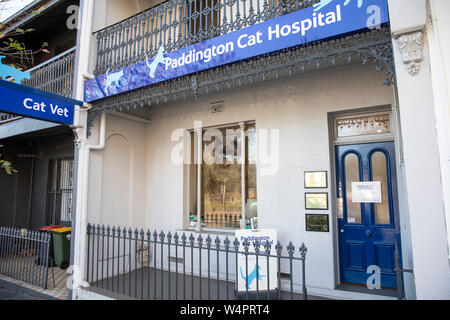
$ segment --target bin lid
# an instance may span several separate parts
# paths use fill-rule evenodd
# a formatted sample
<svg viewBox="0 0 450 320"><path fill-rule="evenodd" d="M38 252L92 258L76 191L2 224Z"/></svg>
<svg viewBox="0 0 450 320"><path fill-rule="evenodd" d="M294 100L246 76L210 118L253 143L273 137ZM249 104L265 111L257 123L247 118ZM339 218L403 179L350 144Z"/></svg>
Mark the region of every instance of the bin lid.
<svg viewBox="0 0 450 320"><path fill-rule="evenodd" d="M57 229L63 228L63 226L45 226L47 227L43 227L38 230L45 231L49 231Z"/></svg>
<svg viewBox="0 0 450 320"><path fill-rule="evenodd" d="M72 228L70 227L59 227L59 228L48 230L55 233L67 233L71 232Z"/></svg>

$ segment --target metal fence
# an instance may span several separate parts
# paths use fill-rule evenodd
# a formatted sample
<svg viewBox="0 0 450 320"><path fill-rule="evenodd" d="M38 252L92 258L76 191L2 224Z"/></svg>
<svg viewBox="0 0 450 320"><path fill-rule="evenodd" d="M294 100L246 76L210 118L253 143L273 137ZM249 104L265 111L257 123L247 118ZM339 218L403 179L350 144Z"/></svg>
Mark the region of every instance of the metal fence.
<svg viewBox="0 0 450 320"><path fill-rule="evenodd" d="M55 94L56 94L68 97L72 97L73 87L74 66L75 54L76 48L73 48L58 55L42 64L26 71L31 73L31 78L23 80L22 84L31 87Z"/></svg>
<svg viewBox="0 0 450 320"><path fill-rule="evenodd" d="M0 274L47 289L49 262L49 257L51 234L35 231L30 231L7 227L0 227Z"/></svg>
<svg viewBox="0 0 450 320"><path fill-rule="evenodd" d="M108 291L112 294L138 299L153 300L186 300L259 299L263 300L284 299L294 300L307 299L305 264L307 249L303 243L297 250L291 242L287 245L285 253L280 242L276 243L252 241L245 239L241 242L238 238L204 236L200 234L196 237L184 234L144 231L89 224L87 228L87 245L86 281L93 287Z"/></svg>
<svg viewBox="0 0 450 320"><path fill-rule="evenodd" d="M21 117L16 115L5 113L0 113L0 124L3 123L18 119L22 118Z"/></svg>
<svg viewBox="0 0 450 320"><path fill-rule="evenodd" d="M169 0L127 19L103 29L95 33L97 44L97 63L94 73L98 75L103 74L108 70L116 70L156 55L158 48L163 45L167 52L182 48L201 41L250 26L295 11L311 6L320 0Z"/></svg>
<svg viewBox="0 0 450 320"><path fill-rule="evenodd" d="M395 269L394 269L396 276L396 285L397 299L400 300L404 300L405 298L405 293L403 285L404 281L403 273L408 273L412 274L414 273L412 269L403 269L399 252L399 248L398 241L395 241L394 246L394 259Z"/></svg>

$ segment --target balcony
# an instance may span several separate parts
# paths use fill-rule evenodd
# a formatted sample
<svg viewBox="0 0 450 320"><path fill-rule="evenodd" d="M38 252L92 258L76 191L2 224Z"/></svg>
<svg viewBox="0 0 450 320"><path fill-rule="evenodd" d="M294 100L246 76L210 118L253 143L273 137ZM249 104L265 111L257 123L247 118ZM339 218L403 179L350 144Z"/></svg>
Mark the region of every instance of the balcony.
<svg viewBox="0 0 450 320"><path fill-rule="evenodd" d="M4 113L0 113L0 124L16 120L21 118L22 117L18 116L10 114Z"/></svg>
<svg viewBox="0 0 450 320"><path fill-rule="evenodd" d="M25 79L22 83L23 85L38 89L55 94L67 97L72 97L73 86L74 64L76 48L74 47L37 66L27 70L31 74L29 79ZM6 123L14 120L21 119L22 117L10 114L0 113L0 124Z"/></svg>
<svg viewBox="0 0 450 320"><path fill-rule="evenodd" d="M221 35L253 25L295 11L309 7L319 0L183 0L169 0L127 19L103 29L95 33L97 44L97 58L96 67L94 72L97 76L106 73L107 69L116 70L144 60L146 56L151 57L155 56L158 48L163 45L167 52L179 49L207 39Z"/></svg>
<svg viewBox="0 0 450 320"><path fill-rule="evenodd" d="M23 85L66 97L72 97L73 86L74 64L75 54L76 48L74 47L35 67L28 70L31 74L31 79L25 79L22 83Z"/></svg>

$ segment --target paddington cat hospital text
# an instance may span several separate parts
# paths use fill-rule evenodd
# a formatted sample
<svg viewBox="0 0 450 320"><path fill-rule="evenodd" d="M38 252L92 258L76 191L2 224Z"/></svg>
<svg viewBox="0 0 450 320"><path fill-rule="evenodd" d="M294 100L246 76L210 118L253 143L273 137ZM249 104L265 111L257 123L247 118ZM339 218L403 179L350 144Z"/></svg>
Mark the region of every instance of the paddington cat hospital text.
<svg viewBox="0 0 450 320"><path fill-rule="evenodd" d="M261 44L265 41L269 41L280 38L297 34L303 37L307 36L308 31L316 29L342 21L341 5L337 5L335 10L327 13L318 13L314 12L311 19L306 19L289 24L283 25L277 24L274 26L268 26L266 35L261 31L251 34L242 34L235 42L231 41L224 44L215 45L200 51L192 49L186 54L184 51L180 58L165 58L165 70L173 69L190 64L195 62L202 61L207 63L211 61L214 57L233 52L236 47L243 49L249 48Z"/></svg>

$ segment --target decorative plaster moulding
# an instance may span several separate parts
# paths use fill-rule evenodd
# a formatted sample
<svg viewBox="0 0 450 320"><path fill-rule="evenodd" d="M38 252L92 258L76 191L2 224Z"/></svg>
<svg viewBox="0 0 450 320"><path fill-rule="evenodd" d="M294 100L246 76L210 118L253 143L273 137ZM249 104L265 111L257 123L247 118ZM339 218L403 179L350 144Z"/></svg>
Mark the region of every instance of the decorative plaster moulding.
<svg viewBox="0 0 450 320"><path fill-rule="evenodd" d="M421 63L423 60L423 54L424 34L425 26L421 26L419 27L400 31L393 34L394 38L397 42L401 55L403 62L407 65L407 69L410 75L415 76L420 72L421 67Z"/></svg>

